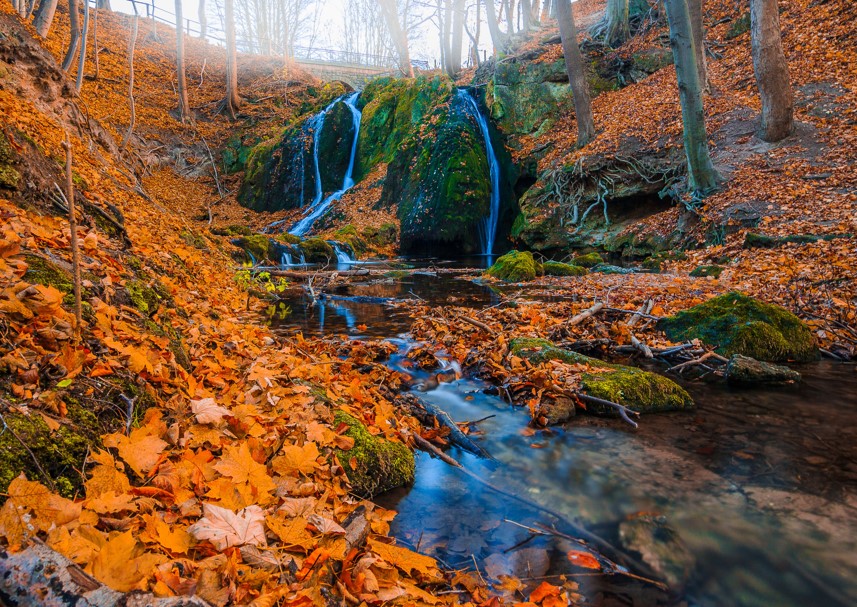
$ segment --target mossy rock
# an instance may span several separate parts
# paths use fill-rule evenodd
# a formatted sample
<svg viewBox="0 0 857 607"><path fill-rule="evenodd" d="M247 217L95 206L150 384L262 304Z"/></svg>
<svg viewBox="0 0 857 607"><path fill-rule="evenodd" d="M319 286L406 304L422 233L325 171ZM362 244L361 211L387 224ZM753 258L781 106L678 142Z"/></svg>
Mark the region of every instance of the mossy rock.
<svg viewBox="0 0 857 607"><path fill-rule="evenodd" d="M543 270L545 276L583 276L589 273L585 267L553 261L547 261L542 264Z"/></svg>
<svg viewBox="0 0 857 607"><path fill-rule="evenodd" d="M703 265L697 267L688 274L692 277L710 277L719 278L724 269L722 266L716 265Z"/></svg>
<svg viewBox="0 0 857 607"><path fill-rule="evenodd" d="M242 249L251 256L253 261L260 263L266 260L270 260L273 254L272 247L272 243L270 237L262 234L251 234L253 235L237 238L231 242Z"/></svg>
<svg viewBox="0 0 857 607"><path fill-rule="evenodd" d="M395 244L398 237L398 228L396 224L392 223L386 223L376 227L370 226L363 229L362 236L370 245L383 247Z"/></svg>
<svg viewBox="0 0 857 607"><path fill-rule="evenodd" d="M210 230L212 234L223 236L228 236L232 237L237 236L249 236L253 234L252 229L248 226L235 224L224 227L212 227Z"/></svg>
<svg viewBox="0 0 857 607"><path fill-rule="evenodd" d="M694 405L690 395L680 386L664 376L632 367L610 363L557 347L547 340L528 338L518 338L511 341L511 352L536 364L552 360L559 360L567 363L587 365L590 369L581 376L582 393L620 404L640 413L649 413L692 409ZM589 414L612 416L618 415L614 408L587 403L586 410Z"/></svg>
<svg viewBox="0 0 857 607"><path fill-rule="evenodd" d="M725 356L739 354L763 361L776 362L790 361L809 362L818 359L818 346L814 335L808 326L793 314L781 307L759 301L738 292L730 292L659 321L659 326L672 341L684 341L698 339L707 344L717 347L717 352Z"/></svg>
<svg viewBox="0 0 857 607"><path fill-rule="evenodd" d="M485 272L490 276L508 282L524 282L534 280L542 271L541 264L534 259L532 253L528 251L521 252L513 250L497 259L497 261Z"/></svg>
<svg viewBox="0 0 857 607"><path fill-rule="evenodd" d="M336 449L335 453L351 484L354 493L361 497L370 498L395 488L412 484L415 476L415 459L410 449L402 443L395 442L370 434L365 425L351 415L338 410L334 416L334 426L338 427L344 424L347 428L344 435L355 440L353 448L347 451ZM352 466L352 459L356 465Z"/></svg>
<svg viewBox="0 0 857 607"><path fill-rule="evenodd" d="M295 245L301 242L301 238L297 236L291 234L287 232L282 233L278 234L274 237L277 241L284 243L284 244Z"/></svg>
<svg viewBox="0 0 857 607"><path fill-rule="evenodd" d="M328 111L319 137L318 146L319 168L322 181L322 188L326 195L341 189L348 169L355 132L353 113L344 101L334 104Z"/></svg>
<svg viewBox="0 0 857 607"><path fill-rule="evenodd" d="M575 257L572 262L574 265L586 268L591 268L604 262L600 254L596 252L591 252L586 254Z"/></svg>
<svg viewBox="0 0 857 607"><path fill-rule="evenodd" d="M353 225L347 224L337 230L334 234L335 240L349 245L356 255L361 255L365 253L367 248L367 243Z"/></svg>
<svg viewBox="0 0 857 607"><path fill-rule="evenodd" d="M745 12L741 16L734 20L726 32L725 37L727 40L731 40L749 31L751 26L751 18L749 12Z"/></svg>
<svg viewBox="0 0 857 607"><path fill-rule="evenodd" d="M138 280L131 280L126 282L125 289L133 306L142 313L151 316L155 314L160 306L162 298L155 289Z"/></svg>
<svg viewBox="0 0 857 607"><path fill-rule="evenodd" d="M300 242L299 247L304 254L307 262L314 263L326 263L336 259L336 254L332 246L327 242L320 238L311 238Z"/></svg>
<svg viewBox="0 0 857 607"><path fill-rule="evenodd" d="M69 423L65 423L52 432L41 416L34 412L29 415L10 411L4 412L4 420L8 427L7 431L0 433L0 493L5 492L10 482L23 472L29 479L38 481L48 486L54 485L58 492L66 497L72 497L82 488L82 479L79 473L89 452L100 445L101 428L95 415L71 399L67 399ZM34 459L38 460L40 468L35 464Z"/></svg>
<svg viewBox="0 0 857 607"><path fill-rule="evenodd" d="M0 188L13 189L17 189L19 183L21 179L21 174L13 167L16 159L14 152L5 133L0 130Z"/></svg>
<svg viewBox="0 0 857 607"><path fill-rule="evenodd" d="M30 254L25 254L24 259L28 266L27 270L23 278L28 282L53 287L66 294L72 293L74 288L73 278L71 274L52 262L42 257Z"/></svg>

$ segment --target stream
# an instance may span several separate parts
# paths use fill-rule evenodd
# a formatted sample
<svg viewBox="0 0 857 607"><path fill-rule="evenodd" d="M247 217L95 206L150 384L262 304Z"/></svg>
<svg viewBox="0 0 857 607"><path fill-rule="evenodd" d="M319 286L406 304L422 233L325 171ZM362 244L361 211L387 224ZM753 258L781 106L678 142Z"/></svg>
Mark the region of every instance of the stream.
<svg viewBox="0 0 857 607"><path fill-rule="evenodd" d="M824 362L803 366L804 384L786 389L734 390L721 383L684 382L697 404L696 411L644 416L637 431L617 420L580 416L565 426L542 430L531 428L526 410L508 405L491 385L469 376L416 395L444 409L457 422L480 420L471 436L497 460L492 463L452 447L450 454L491 486L525 498L530 504L519 502L419 451L415 485L376 497L376 503L399 512L390 531L401 543L435 557L450 568L477 568L489 578L511 573L532 587L546 579L557 585L561 574L576 582L591 605L839 606L857 604L857 429L853 424L853 409L857 400L857 374L853 365ZM288 302L293 314L275 324L279 331L391 339L400 351L387 363L419 378L419 371L404 365L406 351L415 344L406 336L410 321L406 310L390 305L399 298L418 297L437 305L484 307L498 302L497 295L486 287L456 276L418 274L348 284L314 307L300 295ZM572 521L668 580L669 591L620 574L608 575L574 566L566 555L581 546L561 536L532 532L541 525L575 537Z"/></svg>

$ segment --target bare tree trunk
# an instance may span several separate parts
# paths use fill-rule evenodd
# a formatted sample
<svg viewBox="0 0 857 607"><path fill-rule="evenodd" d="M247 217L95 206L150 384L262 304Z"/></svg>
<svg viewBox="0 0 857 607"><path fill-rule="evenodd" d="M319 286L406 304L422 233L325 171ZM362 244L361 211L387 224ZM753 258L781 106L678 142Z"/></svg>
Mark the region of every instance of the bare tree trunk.
<svg viewBox="0 0 857 607"><path fill-rule="evenodd" d="M689 184L694 195L702 197L718 188L721 177L714 167L709 152L703 104L702 91L694 49L694 40L687 0L664 0L670 29L670 43L672 48L676 70L682 111L684 144L688 164Z"/></svg>
<svg viewBox="0 0 857 607"><path fill-rule="evenodd" d="M569 0L556 0L557 6L557 15L565 60L573 96L578 132L577 144L582 147L586 145L595 135L595 130L584 62L577 40L577 32L571 5Z"/></svg>
<svg viewBox="0 0 857 607"><path fill-rule="evenodd" d="M184 35L184 23L182 11L182 0L175 0L176 32L176 52L177 50L176 62L179 104L178 109L181 122L184 123L193 121L190 111L189 104L185 70Z"/></svg>
<svg viewBox="0 0 857 607"><path fill-rule="evenodd" d="M378 0L380 4L388 28L397 52L400 70L403 76L410 78L414 78L414 71L411 63L408 45L408 39L407 34L400 22L397 8L397 4L395 0Z"/></svg>
<svg viewBox="0 0 857 607"><path fill-rule="evenodd" d="M487 22L492 42L496 52L505 53L508 47L508 36L501 30L498 19L496 8L493 0L484 0L486 11Z"/></svg>
<svg viewBox="0 0 857 607"><path fill-rule="evenodd" d="M530 0L521 0L519 13L522 19L522 30L525 32L530 32L532 25L532 5Z"/></svg>
<svg viewBox="0 0 857 607"><path fill-rule="evenodd" d="M751 40L754 69L762 105L760 138L771 143L779 141L790 135L793 129L793 111L794 99L790 81L788 66L782 47L778 8L776 0L750 0L751 26Z"/></svg>
<svg viewBox="0 0 857 607"><path fill-rule="evenodd" d="M467 22L467 15L465 13L464 28L471 43L471 47L470 50L472 65L478 67L481 62L479 53L479 49L481 30L481 2L477 1L475 4L476 13L475 26L475 32L471 32Z"/></svg>
<svg viewBox="0 0 857 607"><path fill-rule="evenodd" d="M606 10L606 20L607 24L605 36L605 41L612 47L618 47L630 37L629 12L629 0L608 0Z"/></svg>
<svg viewBox="0 0 857 607"><path fill-rule="evenodd" d="M58 0L42 0L37 10L33 24L38 34L45 39L48 36L55 14L58 3Z"/></svg>
<svg viewBox="0 0 857 607"><path fill-rule="evenodd" d="M693 37L695 59L699 75L699 79L703 92L707 92L710 90L708 76L707 64L705 50L705 33L703 19L703 0L687 0Z"/></svg>
<svg viewBox="0 0 857 607"><path fill-rule="evenodd" d="M224 103L224 111L231 120L235 120L241 105L241 99L238 93L237 66L237 50L235 26L234 5L234 0L225 0L224 5L226 37L227 57L226 92Z"/></svg>
<svg viewBox="0 0 857 607"><path fill-rule="evenodd" d="M71 37L68 49L61 67L64 72L68 72L76 55L80 37L79 12L78 0L69 0L70 29Z"/></svg>
<svg viewBox="0 0 857 607"><path fill-rule="evenodd" d="M466 0L454 0L453 5L452 24L449 63L456 75L461 68L465 18L465 4Z"/></svg>
<svg viewBox="0 0 857 607"><path fill-rule="evenodd" d="M198 18L200 25L200 38L205 39L207 35L207 23L206 4L206 0L199 0L198 11Z"/></svg>
<svg viewBox="0 0 857 607"><path fill-rule="evenodd" d="M89 20L89 0L83 0L84 8L84 18L81 39L79 56L78 69L75 84L75 93L79 95L81 91L85 68L86 59L87 43Z"/></svg>
<svg viewBox="0 0 857 607"><path fill-rule="evenodd" d="M110 0L97 0L96 8L101 9L112 10L110 2Z"/></svg>
<svg viewBox="0 0 857 607"><path fill-rule="evenodd" d="M543 24L548 22L552 15L554 2L553 0L544 0L542 8L540 20Z"/></svg>
<svg viewBox="0 0 857 607"><path fill-rule="evenodd" d="M93 22L93 58L95 69L94 80L98 80L100 77L100 67L98 41L98 22L99 8L97 4L96 5Z"/></svg>
<svg viewBox="0 0 857 607"><path fill-rule="evenodd" d="M132 135L136 120L136 111L134 93L134 78L135 74L134 67L134 58L136 42L138 34L138 26L139 16L135 14L132 19L132 30L129 38L128 51L129 76L128 93L130 109L130 119L128 128L120 146L120 150L123 150L128 144Z"/></svg>

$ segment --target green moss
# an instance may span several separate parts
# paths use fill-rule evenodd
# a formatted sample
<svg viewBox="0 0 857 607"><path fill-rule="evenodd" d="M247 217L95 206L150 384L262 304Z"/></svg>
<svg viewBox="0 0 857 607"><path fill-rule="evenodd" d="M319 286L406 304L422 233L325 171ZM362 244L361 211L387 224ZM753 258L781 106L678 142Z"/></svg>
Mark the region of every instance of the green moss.
<svg viewBox="0 0 857 607"><path fill-rule="evenodd" d="M533 257L532 253L528 251L521 252L513 250L497 259L497 261L485 272L490 276L508 282L523 282L533 280L540 272L539 264Z"/></svg>
<svg viewBox="0 0 857 607"><path fill-rule="evenodd" d="M44 258L35 255L25 254L24 259L28 267L23 279L29 282L53 287L66 294L72 293L74 288L72 275L55 264Z"/></svg>
<svg viewBox="0 0 857 607"><path fill-rule="evenodd" d="M415 470L415 462L413 454L405 445L372 435L360 421L345 412L337 411L334 416L334 427L345 424L348 428L343 434L355 440L353 448L347 451L336 449L335 453L351 484L354 493L361 497L369 498L394 488L412 484L414 480ZM351 462L353 457L357 465L352 467Z"/></svg>
<svg viewBox="0 0 857 607"><path fill-rule="evenodd" d="M647 49L633 54L632 59L634 67L647 74L652 74L665 67L673 63L672 53L667 49Z"/></svg>
<svg viewBox="0 0 857 607"><path fill-rule="evenodd" d="M383 247L395 244L398 237L398 228L396 224L392 223L385 223L378 227L370 226L365 228L362 233L363 238L371 245Z"/></svg>
<svg viewBox="0 0 857 607"><path fill-rule="evenodd" d="M347 243L358 256L364 254L367 248L367 243L361 236L353 225L347 224L337 230L334 234L334 239L340 242Z"/></svg>
<svg viewBox="0 0 857 607"><path fill-rule="evenodd" d="M738 292L730 292L660 321L659 326L672 341L699 339L705 343L716 346L719 353L726 356L739 354L764 361L788 361L809 362L818 358L818 347L812 331L798 318L783 308L756 300Z"/></svg>
<svg viewBox="0 0 857 607"><path fill-rule="evenodd" d="M751 26L750 12L745 12L738 18L733 21L726 33L725 38L729 40L733 39L749 31Z"/></svg>
<svg viewBox="0 0 857 607"><path fill-rule="evenodd" d="M718 265L703 265L695 268L690 274L691 277L710 277L719 278L724 269L724 268Z"/></svg>
<svg viewBox="0 0 857 607"><path fill-rule="evenodd" d="M311 238L300 242L299 247L303 252L307 261L311 263L326 263L337 258L332 246L321 238Z"/></svg>
<svg viewBox="0 0 857 607"><path fill-rule="evenodd" d="M587 365L590 370L582 375L581 381L582 393L623 405L641 413L671 411L688 409L694 406L691 398L686 391L673 381L661 375L649 372L633 367L613 364L557 347L547 340L528 338L513 339L510 345L512 353L527 359L536 364L552 360L559 360L567 363ZM586 412L598 415L616 415L616 410L610 407L587 403Z"/></svg>
<svg viewBox="0 0 857 607"><path fill-rule="evenodd" d="M301 239L300 237L291 234L287 232L282 233L278 234L274 237L278 241L286 244L293 245L300 243Z"/></svg>
<svg viewBox="0 0 857 607"><path fill-rule="evenodd" d="M187 230L185 230L180 233L180 238L188 245L198 249L206 249L208 245L207 241L200 235Z"/></svg>
<svg viewBox="0 0 857 607"><path fill-rule="evenodd" d="M853 234L829 234L823 235L801 234L795 234L782 237L773 237L761 234L753 233L746 233L743 248L747 249L756 248L776 248L788 244L808 244L817 242L821 240L829 241L841 238L851 238Z"/></svg>
<svg viewBox="0 0 857 607"><path fill-rule="evenodd" d="M575 265L587 268L593 267L603 262L601 255L596 252L591 252L589 253L575 257L572 262Z"/></svg>
<svg viewBox="0 0 857 607"><path fill-rule="evenodd" d="M250 255L255 262L260 263L271 258L272 250L270 237L262 234L251 234L253 235L241 237L233 241L234 244L242 249Z"/></svg>
<svg viewBox="0 0 857 607"><path fill-rule="evenodd" d="M15 155L5 133L0 132L0 188L15 189L17 188L21 178L20 174L14 167L15 159Z"/></svg>
<svg viewBox="0 0 857 607"><path fill-rule="evenodd" d="M582 276L588 273L587 269L578 265L575 265L552 261L543 262L543 267L544 275L549 276Z"/></svg>
<svg viewBox="0 0 857 607"><path fill-rule="evenodd" d="M29 416L16 412L6 411L3 416L8 428L5 432L0 433L0 493L5 492L10 482L23 472L29 479L38 481L49 487L53 484L64 497L72 497L82 486L82 480L79 472L90 450L100 445L101 430L97 417L71 399L67 399L68 417L71 423L62 424L58 430L52 432L40 415L33 413ZM23 446L22 442L27 445L29 451ZM38 467L34 459L40 463Z"/></svg>
<svg viewBox="0 0 857 607"><path fill-rule="evenodd" d="M250 236L254 232L247 226L234 224L224 227L212 227L210 230L212 234L223 236Z"/></svg>
<svg viewBox="0 0 857 607"><path fill-rule="evenodd" d="M126 281L125 288L133 306L141 312L150 316L154 315L161 303L161 297L154 288L147 286L144 282L137 280Z"/></svg>

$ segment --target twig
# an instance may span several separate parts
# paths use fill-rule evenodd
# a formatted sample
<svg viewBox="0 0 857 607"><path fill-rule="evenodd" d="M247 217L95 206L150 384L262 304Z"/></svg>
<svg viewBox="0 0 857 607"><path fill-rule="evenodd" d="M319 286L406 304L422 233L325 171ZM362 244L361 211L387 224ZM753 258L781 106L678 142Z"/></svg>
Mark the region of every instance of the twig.
<svg viewBox="0 0 857 607"><path fill-rule="evenodd" d="M709 351L698 358L678 364L667 369L667 372L682 372L684 369L695 366L700 365L708 360L713 359L723 363L729 363L728 359L718 354L713 351Z"/></svg>
<svg viewBox="0 0 857 607"><path fill-rule="evenodd" d="M67 133L63 144L66 154L66 200L69 211L69 218L71 233L71 240L73 275L73 283L75 303L75 339L80 340L82 324L81 281L79 251L77 232L77 226L75 210L73 177L72 170L72 147Z"/></svg>
<svg viewBox="0 0 857 607"><path fill-rule="evenodd" d="M467 316L460 316L459 318L465 322L474 326L481 329L487 333L492 336L496 336L496 332L488 326L480 321L474 319Z"/></svg>
<svg viewBox="0 0 857 607"><path fill-rule="evenodd" d="M578 324L597 313L606 307L603 302L597 302L596 304L584 311L571 318L566 324L566 326L570 327Z"/></svg>
<svg viewBox="0 0 857 607"><path fill-rule="evenodd" d="M633 328L637 324L644 314L649 314L654 306L654 302L651 298L645 302L637 312L630 318L626 324L629 328Z"/></svg>
<svg viewBox="0 0 857 607"><path fill-rule="evenodd" d="M639 418L640 416L639 412L635 411L617 403L578 392L571 393L577 398L585 402L606 406L616 409L622 419L635 428L639 427L638 423L632 421L628 415L629 413Z"/></svg>
<svg viewBox="0 0 857 607"><path fill-rule="evenodd" d="M652 315L647 313L642 313L639 311L629 310L618 308L609 307L605 307L604 311L616 313L629 314L643 318L654 320L660 320L664 317Z"/></svg>
<svg viewBox="0 0 857 607"><path fill-rule="evenodd" d="M133 419L133 415L134 407L137 397L130 398L121 393L120 392L119 397L126 405L126 436L130 434L131 427Z"/></svg>
<svg viewBox="0 0 857 607"><path fill-rule="evenodd" d="M652 350L647 345L632 334L631 335L631 344L639 351L643 354L645 358L650 359L654 357Z"/></svg>

